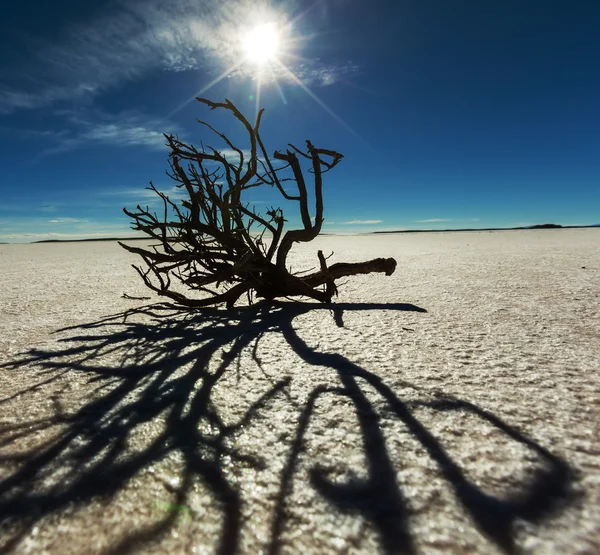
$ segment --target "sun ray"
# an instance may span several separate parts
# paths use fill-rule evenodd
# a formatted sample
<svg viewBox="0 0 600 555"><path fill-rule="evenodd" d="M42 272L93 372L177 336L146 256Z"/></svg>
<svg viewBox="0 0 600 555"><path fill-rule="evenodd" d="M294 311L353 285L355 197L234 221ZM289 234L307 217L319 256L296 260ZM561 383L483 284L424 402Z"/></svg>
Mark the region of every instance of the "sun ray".
<svg viewBox="0 0 600 555"><path fill-rule="evenodd" d="M236 63L227 69L222 73L202 88L169 113L167 117L171 117L173 115L178 112L191 102L197 97L202 95L241 66L244 60L241 60Z"/></svg>
<svg viewBox="0 0 600 555"><path fill-rule="evenodd" d="M362 141L365 140L353 129L323 101L304 84L301 79L296 76L290 69L285 66L282 62L278 60L278 63L281 68L288 77L305 92L327 113L345 128L354 136Z"/></svg>
<svg viewBox="0 0 600 555"><path fill-rule="evenodd" d="M286 98L283 90L272 67L270 67L271 74L272 78L271 82L275 85L279 93L281 99L284 105L287 105L287 98Z"/></svg>
<svg viewBox="0 0 600 555"><path fill-rule="evenodd" d="M257 77L257 82L255 110L255 121L258 116L258 115L260 108L261 87L262 83L261 75L260 73Z"/></svg>

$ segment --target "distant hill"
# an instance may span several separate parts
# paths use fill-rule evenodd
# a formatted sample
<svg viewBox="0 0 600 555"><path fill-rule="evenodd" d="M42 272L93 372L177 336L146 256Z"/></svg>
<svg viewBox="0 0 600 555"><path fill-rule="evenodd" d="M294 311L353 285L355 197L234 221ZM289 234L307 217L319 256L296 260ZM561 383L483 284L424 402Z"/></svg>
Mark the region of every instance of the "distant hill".
<svg viewBox="0 0 600 555"><path fill-rule="evenodd" d="M34 241L32 243L60 243L83 242L88 242L111 241L127 241L152 240L147 237L127 237L125 238L99 238L77 239L53 239Z"/></svg>
<svg viewBox="0 0 600 555"><path fill-rule="evenodd" d="M585 226L564 226L557 224L546 223L548 224L539 224L531 226L514 227L506 228L473 228L451 229L415 229L403 230L381 231L374 231L373 234L406 233L419 233L462 232L485 231L497 231L520 230L530 230L553 229L568 229L591 228L600 227L600 224L589 225Z"/></svg>
<svg viewBox="0 0 600 555"><path fill-rule="evenodd" d="M561 228L564 226L557 224L548 223L546 224L540 224L526 227L528 228L526 229L552 229Z"/></svg>

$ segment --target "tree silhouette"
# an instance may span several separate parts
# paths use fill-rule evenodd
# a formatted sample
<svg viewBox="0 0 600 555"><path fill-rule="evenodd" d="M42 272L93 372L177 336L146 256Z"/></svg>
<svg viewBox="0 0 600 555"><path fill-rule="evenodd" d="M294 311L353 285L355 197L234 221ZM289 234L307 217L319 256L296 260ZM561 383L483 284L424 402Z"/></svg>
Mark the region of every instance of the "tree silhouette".
<svg viewBox="0 0 600 555"><path fill-rule="evenodd" d="M358 263L336 263L329 267L322 251L318 251L319 270L291 273L286 260L294 243L312 241L320 234L323 221L323 176L340 162L344 156L335 151L317 148L308 140L304 151L290 144L285 152L275 151L270 158L258 131L264 111L260 110L253 126L230 100L221 103L199 98L196 100L212 109L223 109L233 115L244 127L249 137L250 149L245 151L232 143L226 136L204 121L198 121L223 140L227 147L221 151L209 146L196 147L186 144L173 135L164 134L170 150L168 175L185 196L179 205L150 183L150 187L162 200L163 210L161 215L139 205L135 211L123 210L132 220L132 229L143 232L158 243L145 249L120 243L127 250L142 257L146 267L134 266L148 288L180 305L191 308L223 304L230 308L245 294L250 302L256 297L272 300L279 297L304 296L329 304L337 291L336 280L346 276L376 272L392 275L397 264L393 258L378 258ZM245 198L247 190L261 186L275 187L286 201L298 202L302 228L284 230L285 218L281 207L271 207L262 215ZM314 217L309 207L309 193L305 174L311 174L314 186Z"/></svg>

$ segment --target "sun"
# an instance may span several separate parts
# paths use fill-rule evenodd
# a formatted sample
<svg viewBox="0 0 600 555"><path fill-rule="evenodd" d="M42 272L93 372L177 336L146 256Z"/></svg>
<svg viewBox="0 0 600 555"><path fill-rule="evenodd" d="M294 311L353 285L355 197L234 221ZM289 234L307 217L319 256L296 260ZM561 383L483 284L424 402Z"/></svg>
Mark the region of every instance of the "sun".
<svg viewBox="0 0 600 555"><path fill-rule="evenodd" d="M260 66L264 65L275 60L280 49L280 39L278 29L274 23L266 23L257 26L250 31L243 37L242 44L242 48L246 59Z"/></svg>

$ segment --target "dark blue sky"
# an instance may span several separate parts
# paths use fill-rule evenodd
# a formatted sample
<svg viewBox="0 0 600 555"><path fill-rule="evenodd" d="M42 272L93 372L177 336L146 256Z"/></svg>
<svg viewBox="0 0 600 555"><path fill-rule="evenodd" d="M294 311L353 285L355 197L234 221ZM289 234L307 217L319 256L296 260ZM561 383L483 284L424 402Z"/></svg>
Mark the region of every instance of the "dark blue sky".
<svg viewBox="0 0 600 555"><path fill-rule="evenodd" d="M511 226L550 222L574 225L600 223L600 2L596 0L398 0L290 2L123 0L84 2L77 0L34 0L27 2L4 2L0 11L0 241L123 235L129 226L120 208L150 201L144 188L150 180L166 191L173 187L164 174L167 152L160 132L171 131L194 143L212 141L194 119L204 117L239 141L245 140L234 123L188 100L229 69L236 68L202 94L212 100L232 99L249 117L255 114L258 83L261 79L260 106L266 108L262 133L270 151L309 139L316 145L341 151L346 157L326 180L325 231L358 232L374 230ZM245 58L240 39L257 24L273 23L280 29L282 48L278 59L260 70ZM271 189L253 192L257 205L278 203ZM294 224L295 213L285 213Z"/></svg>

